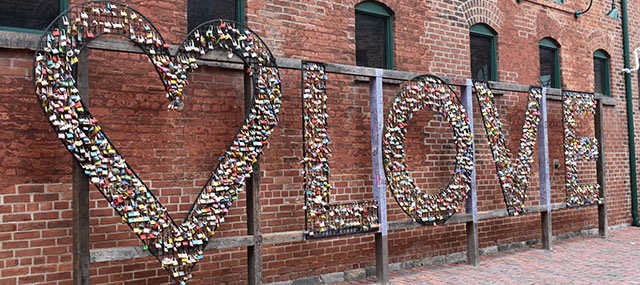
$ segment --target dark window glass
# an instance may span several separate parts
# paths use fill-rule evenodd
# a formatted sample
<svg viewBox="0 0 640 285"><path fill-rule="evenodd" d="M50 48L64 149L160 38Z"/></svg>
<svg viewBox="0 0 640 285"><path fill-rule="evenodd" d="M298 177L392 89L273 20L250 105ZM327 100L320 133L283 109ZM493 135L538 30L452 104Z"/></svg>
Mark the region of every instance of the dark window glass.
<svg viewBox="0 0 640 285"><path fill-rule="evenodd" d="M190 31L202 23L210 20L219 19L227 19L237 21L237 0L188 0L187 11L188 31Z"/></svg>
<svg viewBox="0 0 640 285"><path fill-rule="evenodd" d="M481 81L485 81L492 80L491 75L492 66L491 65L491 58L492 38L473 34L470 35L471 63L472 79Z"/></svg>
<svg viewBox="0 0 640 285"><path fill-rule="evenodd" d="M593 90L597 93L600 93L606 95L608 95L608 90L606 90L606 79L607 81L605 68L608 68L606 59L596 58L594 58L594 62L595 90Z"/></svg>
<svg viewBox="0 0 640 285"><path fill-rule="evenodd" d="M559 88L557 80L556 69L557 71L556 62L556 54L557 50L548 48L540 47L540 82L543 87L554 88Z"/></svg>
<svg viewBox="0 0 640 285"><path fill-rule="evenodd" d="M381 68L386 68L387 64L386 60L387 54L386 46L387 28L387 21L388 19L361 13L355 13L356 27L356 62L358 66L363 66Z"/></svg>
<svg viewBox="0 0 640 285"><path fill-rule="evenodd" d="M43 30L63 11L60 11L60 0L0 0L0 26L19 28L24 28L38 30Z"/></svg>

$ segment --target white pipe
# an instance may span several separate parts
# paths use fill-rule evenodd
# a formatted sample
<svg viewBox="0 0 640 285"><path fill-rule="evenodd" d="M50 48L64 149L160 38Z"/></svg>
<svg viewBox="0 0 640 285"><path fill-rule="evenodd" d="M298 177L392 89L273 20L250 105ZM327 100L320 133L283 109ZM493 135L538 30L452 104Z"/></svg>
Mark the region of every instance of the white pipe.
<svg viewBox="0 0 640 285"><path fill-rule="evenodd" d="M640 68L640 62L638 54L640 53L640 47L639 47L634 50L635 66L633 69L623 68L622 71L624 73L630 73L638 71Z"/></svg>

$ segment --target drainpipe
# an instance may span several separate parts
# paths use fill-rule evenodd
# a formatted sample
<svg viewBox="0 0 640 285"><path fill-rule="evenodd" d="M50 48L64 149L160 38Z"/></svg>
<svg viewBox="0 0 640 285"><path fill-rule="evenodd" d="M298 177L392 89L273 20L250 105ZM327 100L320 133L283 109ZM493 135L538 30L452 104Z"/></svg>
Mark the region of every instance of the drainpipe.
<svg viewBox="0 0 640 285"><path fill-rule="evenodd" d="M631 74L627 72L624 73L625 79L626 105L627 109L628 141L629 163L631 190L631 203L632 225L635 226L640 226L640 221L638 215L637 177L636 176L635 133L634 126L633 111ZM621 0L622 15L623 45L624 68L629 69L630 67L629 42L627 0Z"/></svg>

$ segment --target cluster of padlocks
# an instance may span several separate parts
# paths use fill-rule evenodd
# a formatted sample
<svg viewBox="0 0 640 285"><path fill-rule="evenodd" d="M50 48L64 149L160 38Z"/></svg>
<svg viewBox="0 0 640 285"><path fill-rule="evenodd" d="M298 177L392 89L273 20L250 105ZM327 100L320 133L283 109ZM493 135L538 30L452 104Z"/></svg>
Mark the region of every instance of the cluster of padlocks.
<svg viewBox="0 0 640 285"><path fill-rule="evenodd" d="M600 203L599 191L600 189L600 184L582 184L578 176L578 162L596 161L598 159L599 149L597 138L593 137L577 137L576 132L577 124L575 115L580 115L587 114L591 115L595 114L596 103L593 94L574 92L563 92L563 116L564 138L565 176L565 186L567 193L567 206L581 206Z"/></svg>
<svg viewBox="0 0 640 285"><path fill-rule="evenodd" d="M190 34L180 47L177 56L170 55L167 45L154 27L134 10L126 6L110 2L93 2L75 6L59 18L43 37L37 50L34 72L35 89L44 111L61 141L80 164L85 173L123 219L143 242L148 250L158 257L174 279L183 283L189 278L191 269L196 262L202 258L202 251L244 186L245 180L253 172L253 165L262 151L268 145L267 140L277 122L277 114L280 108L280 84L279 73L273 57L264 44L250 31L233 22L219 21L209 22ZM182 92L187 83L188 72L197 68L196 59L209 50L221 49L238 56L249 66L248 73L253 76L254 88L254 103L243 124L198 197L194 206L182 224L177 225L154 195L134 172L102 131L97 119L92 116L82 102L72 73L82 47L102 34L114 34L123 36L135 42L147 54L163 80L170 102L169 109L183 109Z"/></svg>
<svg viewBox="0 0 640 285"><path fill-rule="evenodd" d="M460 103L456 93L446 84L436 77L430 76L422 76L404 84L394 100L385 123L385 129L383 139L383 160L387 184L396 200L403 210L417 222L427 224L434 224L443 222L460 210L470 188L471 174L473 167L473 136L465 110ZM448 121L453 132L456 149L456 154L453 174L447 186L439 193L435 195L424 193L415 185L406 162L406 148L404 144L408 123L412 118L414 113L426 108L431 109Z"/></svg>
<svg viewBox="0 0 640 285"><path fill-rule="evenodd" d="M193 265L201 259L203 250L243 188L277 123L281 102L281 82L275 59L265 44L250 30L235 22L219 20L204 23L193 30L178 47L177 53L173 56L161 35L146 18L128 6L107 1L95 1L74 6L54 21L39 43L34 64L34 81L36 93L47 117L58 137L82 168L91 181L144 244L144 248L156 256L174 279L183 284L190 278ZM238 56L245 64L253 83L253 102L240 128L181 224L175 223L165 208L121 156L82 101L73 74L81 50L88 42L104 34L120 35L135 43L147 55L159 74L165 87L170 109L181 110L189 72L196 69L199 57L212 50L224 50L229 57ZM394 100L386 119L382 143L383 161L387 184L399 205L415 221L425 224L440 224L460 210L470 188L473 159L473 137L468 117L455 92L438 78L431 76L420 76L404 84ZM343 204L330 204L331 185L329 180L331 151L329 145L325 65L320 63L302 62L303 156L306 228L306 238L315 238L380 230L377 201L360 201ZM540 116L541 90L536 87L529 90L518 155L512 163L492 93L485 84L475 82L474 87L509 214L523 213ZM435 111L448 122L452 130L456 153L452 175L446 187L436 195L424 193L415 185L406 162L405 138L408 124L414 113L426 108ZM599 156L597 138L576 136L576 115L595 113L595 100L591 93L564 92L563 107L567 201L569 207L599 203L599 184L583 185L577 177L578 161L595 161Z"/></svg>
<svg viewBox="0 0 640 285"><path fill-rule="evenodd" d="M509 214L518 214L524 212L524 204L527 196L526 192L528 184L533 161L539 121L540 121L540 101L542 97L540 88L531 88L528 93L527 102L522 129L522 134L515 162L512 162L512 156L510 151L507 147L507 143L503 131L502 123L499 119L499 114L495 104L493 94L484 82L474 82L474 88L478 101L493 159L496 166L497 175L502 188L507 209Z"/></svg>
<svg viewBox="0 0 640 285"><path fill-rule="evenodd" d="M303 79L303 147L304 151L303 158L306 223L306 236L309 238L331 236L361 232L374 231L379 229L377 205L375 201L363 201L344 204L330 204L329 200L332 188L329 180L331 151L329 147L330 139L327 129L328 114L326 102L327 98L326 85L327 78L324 65L320 63L306 62L302 65Z"/></svg>

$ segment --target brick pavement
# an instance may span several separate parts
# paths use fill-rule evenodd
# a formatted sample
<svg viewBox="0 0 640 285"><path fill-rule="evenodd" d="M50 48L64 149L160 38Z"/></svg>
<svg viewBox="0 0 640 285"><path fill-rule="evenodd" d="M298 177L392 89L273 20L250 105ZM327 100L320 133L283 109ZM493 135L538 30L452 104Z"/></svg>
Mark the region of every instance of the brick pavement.
<svg viewBox="0 0 640 285"><path fill-rule="evenodd" d="M554 243L554 251L548 251L537 248L528 248L512 250L481 257L481 264L475 267L464 264L434 265L427 268L416 268L391 273L391 284L640 284L640 228L634 227L627 227L611 231L609 238L605 239L592 236L558 241ZM342 284L374 284L374 278L360 281L348 282Z"/></svg>

